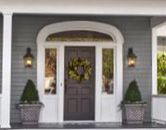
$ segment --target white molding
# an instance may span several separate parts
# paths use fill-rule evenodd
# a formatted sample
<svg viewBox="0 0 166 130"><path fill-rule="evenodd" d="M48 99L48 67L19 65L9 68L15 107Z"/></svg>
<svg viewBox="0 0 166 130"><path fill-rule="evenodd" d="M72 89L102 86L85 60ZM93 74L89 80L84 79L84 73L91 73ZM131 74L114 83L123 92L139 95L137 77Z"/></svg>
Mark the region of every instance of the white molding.
<svg viewBox="0 0 166 130"><path fill-rule="evenodd" d="M157 37L159 36L158 31L158 29L162 27L162 26L166 26L166 22L162 22L164 23L160 23L160 24L155 26L155 27L152 28L152 93L153 95L157 95L158 94L157 91L157 46L158 42L157 41Z"/></svg>
<svg viewBox="0 0 166 130"><path fill-rule="evenodd" d="M98 63L100 62L101 63L103 62L101 62L102 60L102 48L98 46L96 46L95 59L95 70L96 68L97 72L95 72L95 120L96 122L100 122L101 120L101 115L102 111L101 104L101 97L102 99L101 95L102 91L102 86L101 88L102 84L102 65Z"/></svg>
<svg viewBox="0 0 166 130"><path fill-rule="evenodd" d="M120 111L119 113L119 104L122 99L123 85L122 87L123 79L123 66L122 68L123 62L122 58L123 52L122 48L123 48L124 39L120 31L115 27L111 25L106 24L97 22L83 21L71 21L69 22L53 23L42 28L37 37L37 48L38 52L37 56L38 61L37 68L37 84L40 94L41 97L43 97L43 90L44 72L41 71L42 70L44 71L44 48L53 47L59 48L58 49L58 57L62 60L58 60L59 72L58 70L59 81L57 87L58 104L57 109L57 113L58 119L54 122L63 122L64 98L64 47L67 46L94 46L96 49L96 79L95 84L96 82L95 103L95 121L102 121L101 118L102 114L101 103L102 98L101 94L102 72L102 65L97 64L102 62L102 56L101 54L102 48L114 48L115 52L116 60L116 67L118 64L118 69L116 69L116 79L115 83L116 85L115 89L116 89L114 96L109 96L104 98L116 99L115 100L115 102L113 99L113 105L115 109L115 114L114 112L115 117L110 121L122 121L122 116ZM53 33L65 31L70 31L72 30L84 30L100 32L109 35L113 38L113 42L46 42L46 39L48 35ZM41 118L41 122L43 121ZM45 118L47 117L42 117Z"/></svg>
<svg viewBox="0 0 166 130"><path fill-rule="evenodd" d="M64 81L65 77L64 72L64 68L65 64L64 66L65 53L64 55L65 51L64 45L61 45L60 48L60 52L59 59L60 57L59 63L60 61L59 66L59 75L60 73L59 78L60 76L59 80L60 80L58 91L59 89L58 93L59 91L58 95L59 99L58 97L58 120L59 122L63 122L64 112ZM60 42L59 44L61 44Z"/></svg>
<svg viewBox="0 0 166 130"><path fill-rule="evenodd" d="M112 37L114 42L118 44L122 44L124 43L124 39L123 36L119 30L114 26L107 24L98 22L82 21L72 21L68 22L65 22L55 23L48 25L41 29L37 37L37 43L45 43L45 40L49 34L55 33L58 32L76 30L86 30L100 32L111 36Z"/></svg>
<svg viewBox="0 0 166 130"><path fill-rule="evenodd" d="M157 94L157 35L156 30L157 32L157 27L153 27L155 28L152 28L152 94L155 95Z"/></svg>
<svg viewBox="0 0 166 130"><path fill-rule="evenodd" d="M152 117L152 120L156 122L160 122L160 123L164 121L165 123L165 117L163 115L165 111L165 99L161 99L164 98L165 98L165 96L159 95L158 96L157 85L157 48L158 44L157 37L159 36L158 31L159 27L160 29L161 27L166 25L166 22L162 23L152 28L152 95L156 95L152 97L152 103L151 107L152 109L151 113Z"/></svg>
<svg viewBox="0 0 166 130"><path fill-rule="evenodd" d="M153 16L151 15L160 16L165 16L166 14L166 7L165 9L166 1L164 0L94 0L96 1L92 0L91 1L87 0L68 0L70 1L64 0L50 0L49 2L44 0L36 0L32 2L33 1L27 0L1 0L0 8L0 12L9 12L27 14L76 14L80 15L84 14L93 15L120 15L118 16L125 15L136 15Z"/></svg>
<svg viewBox="0 0 166 130"><path fill-rule="evenodd" d="M2 90L1 107L1 127L4 128L10 128L10 109L11 87L11 57L12 39L12 14L4 14L3 17L3 40L2 59Z"/></svg>
<svg viewBox="0 0 166 130"><path fill-rule="evenodd" d="M153 119L152 118L152 122L159 124L161 124L166 125L166 121L165 120Z"/></svg>

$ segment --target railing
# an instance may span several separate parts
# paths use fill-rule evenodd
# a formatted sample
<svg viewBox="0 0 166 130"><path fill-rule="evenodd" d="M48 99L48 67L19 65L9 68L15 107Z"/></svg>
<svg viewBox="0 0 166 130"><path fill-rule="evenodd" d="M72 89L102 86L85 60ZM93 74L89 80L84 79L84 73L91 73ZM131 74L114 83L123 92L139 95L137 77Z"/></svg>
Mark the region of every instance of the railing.
<svg viewBox="0 0 166 130"><path fill-rule="evenodd" d="M1 124L1 93L0 95L0 126Z"/></svg>
<svg viewBox="0 0 166 130"><path fill-rule="evenodd" d="M163 123L166 124L166 95L155 95L153 96L152 97L152 120L159 123Z"/></svg>

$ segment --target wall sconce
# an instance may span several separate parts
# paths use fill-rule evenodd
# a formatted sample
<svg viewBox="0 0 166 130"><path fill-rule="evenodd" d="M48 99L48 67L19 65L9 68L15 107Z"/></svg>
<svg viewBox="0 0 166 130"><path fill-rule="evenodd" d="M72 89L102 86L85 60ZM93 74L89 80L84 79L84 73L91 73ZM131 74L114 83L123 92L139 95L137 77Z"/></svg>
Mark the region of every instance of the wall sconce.
<svg viewBox="0 0 166 130"><path fill-rule="evenodd" d="M135 67L136 63L137 57L133 51L133 48L129 48L128 51L127 60L128 58L128 66L131 67Z"/></svg>
<svg viewBox="0 0 166 130"><path fill-rule="evenodd" d="M34 57L31 53L31 48L27 48L26 53L23 58L24 60L24 64L25 68L31 68L33 64L33 61Z"/></svg>

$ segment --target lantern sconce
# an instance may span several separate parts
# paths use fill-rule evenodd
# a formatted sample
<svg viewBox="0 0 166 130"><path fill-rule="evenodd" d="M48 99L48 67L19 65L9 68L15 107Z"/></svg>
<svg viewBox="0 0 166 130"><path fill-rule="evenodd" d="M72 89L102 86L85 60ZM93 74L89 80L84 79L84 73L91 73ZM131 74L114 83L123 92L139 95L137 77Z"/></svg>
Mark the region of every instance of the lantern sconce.
<svg viewBox="0 0 166 130"><path fill-rule="evenodd" d="M25 69L26 68L32 68L34 56L31 54L31 48L27 48L26 53L23 58L24 62Z"/></svg>
<svg viewBox="0 0 166 130"><path fill-rule="evenodd" d="M135 67L136 63L137 57L133 51L133 48L129 48L128 51L127 59L128 61L128 66L131 67Z"/></svg>

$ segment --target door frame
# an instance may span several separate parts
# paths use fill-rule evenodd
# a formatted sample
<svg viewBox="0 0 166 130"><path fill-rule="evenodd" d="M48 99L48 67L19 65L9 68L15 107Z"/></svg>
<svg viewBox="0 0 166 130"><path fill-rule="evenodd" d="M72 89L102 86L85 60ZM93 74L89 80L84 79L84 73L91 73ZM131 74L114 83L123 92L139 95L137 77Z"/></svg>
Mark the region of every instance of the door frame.
<svg viewBox="0 0 166 130"><path fill-rule="evenodd" d="M122 94L123 90L122 86L123 80L123 63L122 58L123 50L123 44L124 40L122 35L119 30L115 27L111 25L96 22L82 21L72 21L70 22L65 22L48 25L41 30L38 35L37 40L37 46L38 50L37 55L38 62L37 63L37 85L39 93L40 99L45 103L46 99L48 101L52 100L53 101L57 100L57 106L55 107L57 115L57 119L52 119L51 121L47 119L47 112L49 111L49 107L47 111L43 110L46 108L43 108L42 113L40 117L40 122L63 122L64 112L64 60L65 46L91 46L95 47L95 62L96 68L95 77L96 75L95 82L95 120L93 121L101 122L102 120L102 109L101 107L102 101L101 99L106 97L113 98L114 111L114 116L115 114L113 121L121 122L122 120L122 113L119 109L119 103L121 102L122 98ZM45 38L46 39L48 35L54 33L63 31L67 31L68 30L88 30L100 32L105 33L109 35L113 38L113 42L78 42L46 42ZM113 95L102 95L102 64L97 64L97 62L101 62L102 60L102 48L114 48L114 55L116 60L115 63L115 67L118 63L118 69L115 68L115 81L116 87L115 91ZM57 67L59 68L57 74L58 74L57 79L57 94L55 95L45 95L44 92L44 85L43 87L44 81L44 72L45 58L44 60L45 55L44 50L45 52L45 48L54 48L56 47L58 55L57 60Z"/></svg>

